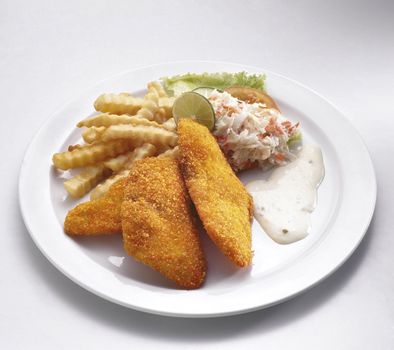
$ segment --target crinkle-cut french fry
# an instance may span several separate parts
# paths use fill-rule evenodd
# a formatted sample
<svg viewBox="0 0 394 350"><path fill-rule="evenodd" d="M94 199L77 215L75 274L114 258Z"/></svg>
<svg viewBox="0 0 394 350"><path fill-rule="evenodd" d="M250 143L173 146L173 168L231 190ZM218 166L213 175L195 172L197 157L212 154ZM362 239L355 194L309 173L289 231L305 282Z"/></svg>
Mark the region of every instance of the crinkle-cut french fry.
<svg viewBox="0 0 394 350"><path fill-rule="evenodd" d="M156 147L151 144L144 144L134 150L125 165L125 169L113 175L101 184L100 184L92 191L90 196L91 200L99 198L107 192L112 185L119 180L123 178L128 176L129 171L135 161L148 157L155 155L156 151Z"/></svg>
<svg viewBox="0 0 394 350"><path fill-rule="evenodd" d="M116 174L111 176L107 179L101 184L98 185L91 191L90 196L90 200L94 200L99 198L103 196L109 189L114 183L128 176L130 169L126 169L121 171Z"/></svg>
<svg viewBox="0 0 394 350"><path fill-rule="evenodd" d="M72 151L68 151L54 154L52 160L55 167L59 169L66 170L68 169L91 165L110 157L114 157L118 155L126 152L131 149L133 143L129 140L120 139L122 140L114 140L107 142L101 142L90 145L83 146Z"/></svg>
<svg viewBox="0 0 394 350"><path fill-rule="evenodd" d="M155 120L159 119L156 116L157 112L159 108L157 103L151 100L146 100L145 102L144 100L143 107L137 112L136 116L139 117L145 118L149 120Z"/></svg>
<svg viewBox="0 0 394 350"><path fill-rule="evenodd" d="M175 148L169 149L162 153L157 156L160 157L174 157L176 158L178 156L179 152L179 148L177 145Z"/></svg>
<svg viewBox="0 0 394 350"><path fill-rule="evenodd" d="M171 118L169 119L165 122L162 124L161 125L163 128L169 131L174 131L175 133L177 128L174 118Z"/></svg>
<svg viewBox="0 0 394 350"><path fill-rule="evenodd" d="M87 167L80 173L68 180L64 182L64 186L67 191L72 197L77 198L83 197L87 193L99 183L111 174L111 171L101 164L96 166Z"/></svg>
<svg viewBox="0 0 394 350"><path fill-rule="evenodd" d="M156 101L159 108L159 114L161 118L165 120L172 117L172 107L174 103L175 99L175 97L169 97L161 84L157 81L153 81L148 84L148 88L149 94L150 94L156 98L156 95L158 97L157 101Z"/></svg>
<svg viewBox="0 0 394 350"><path fill-rule="evenodd" d="M94 142L100 141L102 135L106 128L105 126L97 127L93 126L87 129L82 133L82 137L85 142L89 144L90 144Z"/></svg>
<svg viewBox="0 0 394 350"><path fill-rule="evenodd" d="M146 143L139 147L138 147L133 151L128 160L124 165L125 170L126 169L131 169L131 168L136 160L144 159L145 158L156 155L158 150L157 151L157 147L152 144L148 143Z"/></svg>
<svg viewBox="0 0 394 350"><path fill-rule="evenodd" d="M159 127L163 127L162 125L152 120L149 120L145 118L136 116L130 116L126 114L120 115L104 113L105 114L100 114L81 121L77 125L77 127L93 127L91 126L100 127L107 127L113 125L123 124L136 125L142 125Z"/></svg>
<svg viewBox="0 0 394 350"><path fill-rule="evenodd" d="M147 86L149 91L156 91L159 97L168 97L168 96L161 83L157 81L153 81L149 83L148 84Z"/></svg>
<svg viewBox="0 0 394 350"><path fill-rule="evenodd" d="M103 94L96 99L94 106L96 110L103 113L107 112L115 114L134 114L138 112L143 106L144 100L141 98L134 97L130 95L123 94L115 94L111 93L109 94Z"/></svg>
<svg viewBox="0 0 394 350"><path fill-rule="evenodd" d="M168 119L172 117L172 109L175 98L176 97L160 97L158 103L159 107L159 111L163 114L165 119Z"/></svg>
<svg viewBox="0 0 394 350"><path fill-rule="evenodd" d="M118 156L114 158L112 158L103 162L104 166L110 169L114 172L118 172L124 168L129 159L133 154L133 150L129 152Z"/></svg>
<svg viewBox="0 0 394 350"><path fill-rule="evenodd" d="M160 128L155 128L157 127L139 125L135 126L131 125L112 125L106 129L102 135L102 140L107 141L117 139L130 139L136 142L144 142L151 143L157 146L166 146L173 147L176 145L178 137L176 133Z"/></svg>
<svg viewBox="0 0 394 350"><path fill-rule="evenodd" d="M169 114L166 109L159 106L159 100L160 100L158 92L154 89L150 89L144 98L145 102L143 107L137 112L136 116L142 117L151 120L157 121L158 123L162 123L168 119Z"/></svg>

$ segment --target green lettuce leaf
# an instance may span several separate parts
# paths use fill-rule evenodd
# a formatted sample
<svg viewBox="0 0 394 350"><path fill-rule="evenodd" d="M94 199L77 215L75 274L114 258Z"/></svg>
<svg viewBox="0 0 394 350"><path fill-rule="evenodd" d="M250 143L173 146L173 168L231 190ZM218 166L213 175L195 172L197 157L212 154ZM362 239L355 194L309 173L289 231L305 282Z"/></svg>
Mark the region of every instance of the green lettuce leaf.
<svg viewBox="0 0 394 350"><path fill-rule="evenodd" d="M287 142L287 143L289 147L292 146L297 143L302 141L302 135L301 131L298 131L297 133L290 137L288 141Z"/></svg>
<svg viewBox="0 0 394 350"><path fill-rule="evenodd" d="M171 77L166 77L162 78L163 85L168 94L172 96L178 96L184 92L192 90L199 87L210 87L222 90L233 85L250 87L262 90L264 90L265 82L265 74L249 74L245 72L229 73L225 72L223 73L201 73L203 74L188 73L183 75L179 75Z"/></svg>

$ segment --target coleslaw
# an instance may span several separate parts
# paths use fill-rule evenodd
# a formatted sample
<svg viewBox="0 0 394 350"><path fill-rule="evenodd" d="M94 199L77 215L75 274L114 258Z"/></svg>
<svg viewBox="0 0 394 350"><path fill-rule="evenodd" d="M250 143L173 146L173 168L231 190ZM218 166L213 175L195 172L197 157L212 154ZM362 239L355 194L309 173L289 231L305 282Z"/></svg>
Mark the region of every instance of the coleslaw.
<svg viewBox="0 0 394 350"><path fill-rule="evenodd" d="M289 141L300 138L299 123L293 123L284 117L278 110L271 108L267 108L265 104L261 103L248 103L238 99L226 92L222 92L214 89L207 97L214 108L216 120L215 128L213 134L234 170L239 171L251 168L257 167L265 169L275 165L284 165L295 158L289 147Z"/></svg>

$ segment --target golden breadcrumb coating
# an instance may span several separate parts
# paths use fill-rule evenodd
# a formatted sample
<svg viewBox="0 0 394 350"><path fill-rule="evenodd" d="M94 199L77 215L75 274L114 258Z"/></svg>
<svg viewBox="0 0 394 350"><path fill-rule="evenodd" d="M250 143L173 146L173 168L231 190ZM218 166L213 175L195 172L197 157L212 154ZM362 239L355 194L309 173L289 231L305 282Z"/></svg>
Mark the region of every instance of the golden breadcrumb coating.
<svg viewBox="0 0 394 350"><path fill-rule="evenodd" d="M187 289L197 288L203 283L206 273L206 264L200 241L197 225L197 220L192 203L186 189L177 161L170 157L144 159L136 162L127 180L121 212L124 246L127 253L139 261L158 271L181 286Z"/></svg>
<svg viewBox="0 0 394 350"><path fill-rule="evenodd" d="M121 233L121 219L120 214L121 204L123 200L123 196L126 179L121 179L113 184L108 191L103 197L80 204L68 212L64 224L64 229L66 233L73 235L95 235Z"/></svg>
<svg viewBox="0 0 394 350"><path fill-rule="evenodd" d="M185 180L187 188L201 220L208 234L214 242L225 255L238 266L244 267L250 264L252 260L251 241L251 221L253 213L253 202L240 180L236 177L214 138L206 127L199 124L190 119L183 119L179 122L178 127L181 170Z"/></svg>

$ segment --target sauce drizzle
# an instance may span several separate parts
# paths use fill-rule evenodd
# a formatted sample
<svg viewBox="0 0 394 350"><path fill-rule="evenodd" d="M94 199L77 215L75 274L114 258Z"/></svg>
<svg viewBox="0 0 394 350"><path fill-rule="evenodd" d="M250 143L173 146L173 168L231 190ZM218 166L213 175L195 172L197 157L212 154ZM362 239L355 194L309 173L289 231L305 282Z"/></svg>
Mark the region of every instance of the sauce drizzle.
<svg viewBox="0 0 394 350"><path fill-rule="evenodd" d="M268 181L262 180L254 181L245 186L254 199L254 216L266 233L276 242L282 244L287 244L295 242L306 237L310 226L310 216L316 206L317 190L324 176L324 167L322 155L320 148L316 146L306 145L300 152L297 159L285 166L276 168L272 173Z"/></svg>

